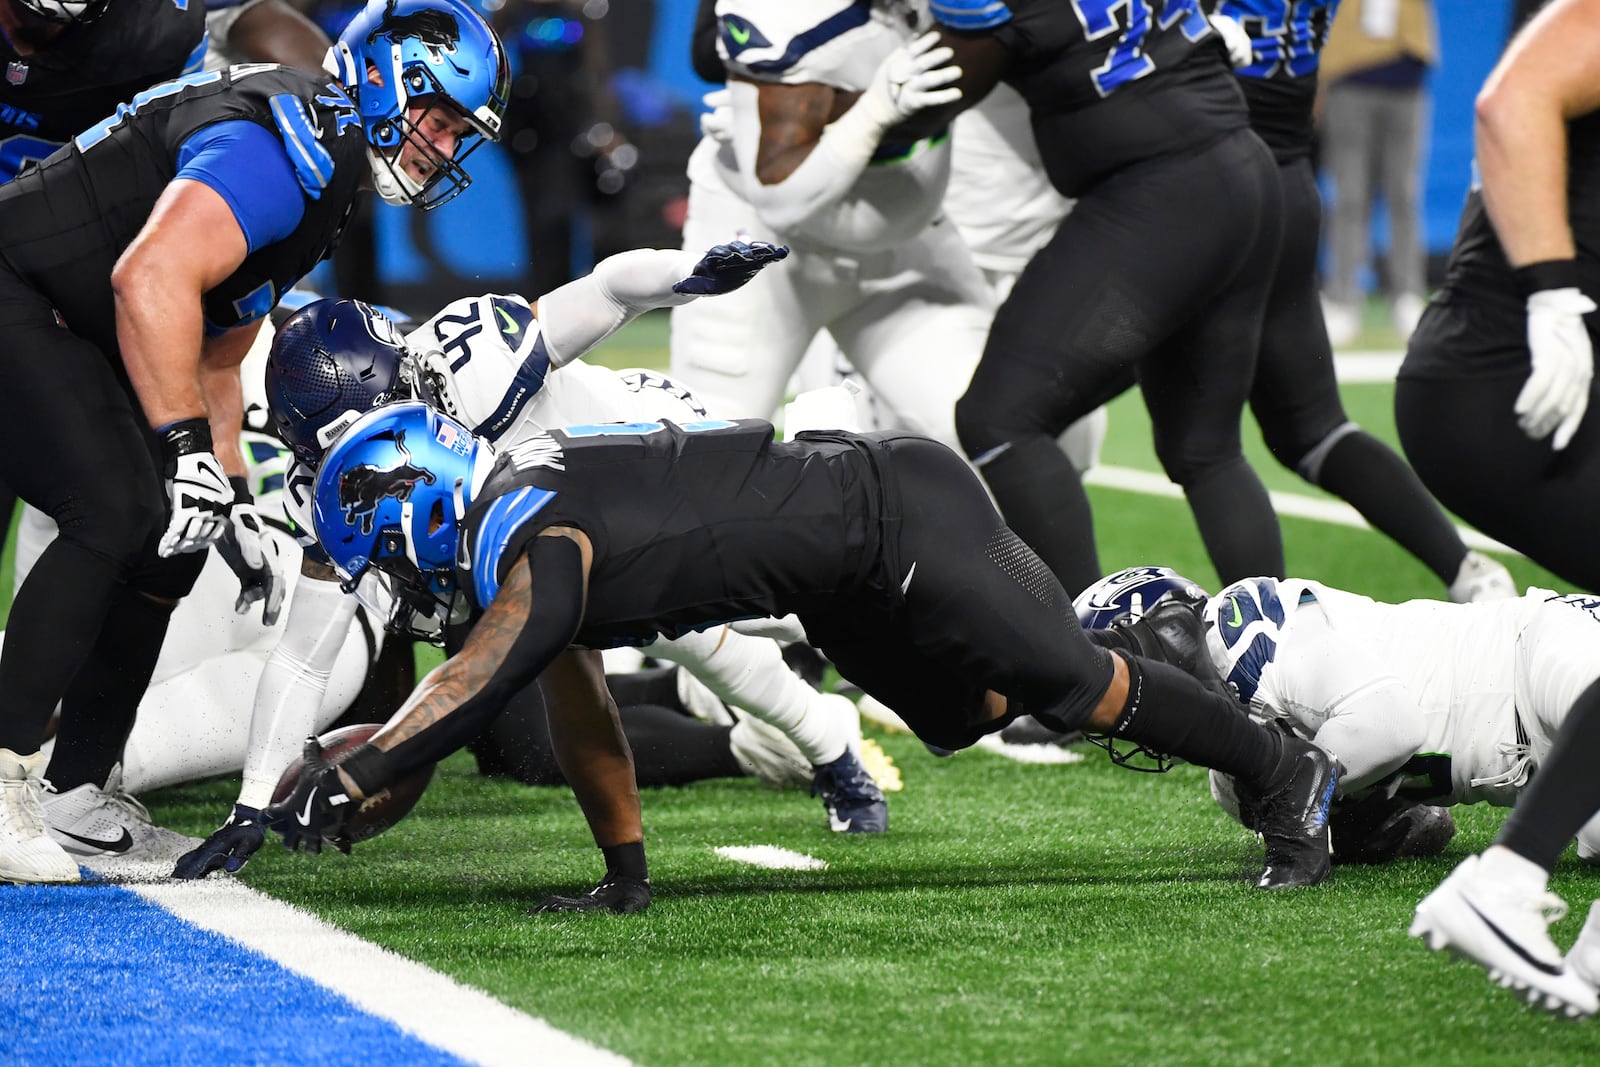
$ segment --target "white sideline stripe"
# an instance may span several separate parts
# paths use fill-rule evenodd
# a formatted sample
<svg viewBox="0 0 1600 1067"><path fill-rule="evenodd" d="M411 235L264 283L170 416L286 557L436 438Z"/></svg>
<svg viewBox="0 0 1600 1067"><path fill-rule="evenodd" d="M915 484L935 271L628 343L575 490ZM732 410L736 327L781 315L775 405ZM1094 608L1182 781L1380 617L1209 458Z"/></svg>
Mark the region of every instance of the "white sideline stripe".
<svg viewBox="0 0 1600 1067"><path fill-rule="evenodd" d="M1394 382L1405 352L1398 350L1351 350L1336 353L1334 357L1336 377L1340 383L1366 384Z"/></svg>
<svg viewBox="0 0 1600 1067"><path fill-rule="evenodd" d="M1027 764L1069 764L1083 761L1084 755L1054 744L1010 744L1003 741L998 734L987 734L978 740L975 747L1014 761Z"/></svg>
<svg viewBox="0 0 1600 1067"><path fill-rule="evenodd" d="M826 861L798 852L776 846L759 845L755 846L719 846L714 848L715 854L731 861L744 863L768 869L811 870L827 870Z"/></svg>
<svg viewBox="0 0 1600 1067"><path fill-rule="evenodd" d="M216 876L199 882L131 885L127 888L194 925L223 936L265 956L350 1000L361 1009L394 1022L400 1029L437 1048L487 1067L517 1067L533 1062L591 1067L622 1067L630 1061L581 1040L426 967L359 938L233 880Z"/></svg>
<svg viewBox="0 0 1600 1067"><path fill-rule="evenodd" d="M1323 500L1288 492L1271 491L1269 495L1274 508L1280 514L1361 529L1371 529L1363 517L1351 506L1341 501ZM1087 484L1183 500L1183 490L1161 474L1113 466L1097 466L1083 477ZM1457 524L1455 528L1468 548L1509 555L1519 555L1515 551L1473 529Z"/></svg>

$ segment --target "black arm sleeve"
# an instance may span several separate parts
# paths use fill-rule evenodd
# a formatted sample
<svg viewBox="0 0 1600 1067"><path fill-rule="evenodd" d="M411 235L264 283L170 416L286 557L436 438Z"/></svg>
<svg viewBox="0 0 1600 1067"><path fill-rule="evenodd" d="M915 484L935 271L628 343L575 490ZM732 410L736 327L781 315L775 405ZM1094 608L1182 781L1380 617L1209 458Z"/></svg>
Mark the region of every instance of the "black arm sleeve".
<svg viewBox="0 0 1600 1067"><path fill-rule="evenodd" d="M718 21L715 12L715 0L701 0L697 9L691 47L691 63L696 74L704 80L718 84L726 83L726 73L723 62L717 50Z"/></svg>
<svg viewBox="0 0 1600 1067"><path fill-rule="evenodd" d="M364 795L369 796L408 771L436 762L468 743L501 711L515 694L528 685L572 642L581 623L584 608L582 556L578 544L563 535L534 537L523 558L512 566L529 566L533 585L527 617L496 669L480 690L413 737L385 752L366 744L355 750L341 765ZM474 633L458 656L482 655L484 651L475 647Z"/></svg>

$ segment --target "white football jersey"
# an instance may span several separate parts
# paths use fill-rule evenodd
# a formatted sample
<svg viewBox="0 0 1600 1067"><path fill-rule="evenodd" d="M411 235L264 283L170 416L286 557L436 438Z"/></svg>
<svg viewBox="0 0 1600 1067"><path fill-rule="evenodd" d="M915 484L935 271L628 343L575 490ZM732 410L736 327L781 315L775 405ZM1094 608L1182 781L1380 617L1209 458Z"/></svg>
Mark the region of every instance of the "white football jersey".
<svg viewBox="0 0 1600 1067"><path fill-rule="evenodd" d="M663 374L641 370L613 371L576 360L558 369L552 368L532 307L521 296L489 294L453 301L405 337L407 347L424 361L445 411L479 435L501 446L516 444L552 427L669 419L680 423L706 417L706 411L690 390ZM296 463L286 477L285 509L302 546L315 545L311 505L316 473Z"/></svg>
<svg viewBox="0 0 1600 1067"><path fill-rule="evenodd" d="M1550 739L1571 701L1539 701L1527 682L1526 660L1534 652L1524 634L1555 594L1533 589L1523 598L1465 605L1423 600L1392 605L1304 580L1247 579L1227 587L1207 605L1208 647L1217 666L1258 718L1288 720L1303 736L1356 738L1354 716L1360 714L1361 741L1381 749L1388 738L1402 738L1399 751L1412 753L1384 786L1412 799L1438 804L1488 802L1508 806L1549 748ZM1600 639L1593 617L1561 605L1555 622L1589 628Z"/></svg>

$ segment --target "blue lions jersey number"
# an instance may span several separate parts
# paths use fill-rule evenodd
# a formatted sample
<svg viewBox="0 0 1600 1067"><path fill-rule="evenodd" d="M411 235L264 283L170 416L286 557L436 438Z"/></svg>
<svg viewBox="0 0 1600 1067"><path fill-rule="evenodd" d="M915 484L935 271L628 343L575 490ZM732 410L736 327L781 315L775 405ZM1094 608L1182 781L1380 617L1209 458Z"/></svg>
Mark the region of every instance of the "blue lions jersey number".
<svg viewBox="0 0 1600 1067"><path fill-rule="evenodd" d="M1338 5L1338 0L1222 0L1217 10L1239 22L1251 37L1255 62L1236 71L1242 77L1266 78L1282 72L1292 77L1304 77L1316 71L1320 52Z"/></svg>
<svg viewBox="0 0 1600 1067"><path fill-rule="evenodd" d="M1194 0L1072 0L1072 4L1088 40L1094 41L1116 33L1114 44L1103 63L1090 73L1099 96L1104 97L1126 84L1148 75L1155 69L1155 62L1145 51L1146 41L1155 25L1165 30L1181 24L1184 34L1194 41L1208 31L1208 25Z"/></svg>

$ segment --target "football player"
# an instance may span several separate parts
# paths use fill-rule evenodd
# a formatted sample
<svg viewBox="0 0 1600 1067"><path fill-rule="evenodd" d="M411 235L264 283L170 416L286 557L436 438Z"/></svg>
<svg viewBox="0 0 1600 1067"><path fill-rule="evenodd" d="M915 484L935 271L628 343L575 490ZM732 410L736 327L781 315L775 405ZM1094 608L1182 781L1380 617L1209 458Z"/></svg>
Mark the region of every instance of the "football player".
<svg viewBox="0 0 1600 1067"><path fill-rule="evenodd" d="M725 415L771 417L811 340L824 329L874 393L882 421L954 443L953 403L972 374L993 309L993 301L958 233L940 218L950 163L950 140L943 129L929 137L899 137L889 132L898 121L928 105L955 98L946 53L915 42L918 17L913 6L891 1L806 0L783 5L717 0L718 44L729 87L726 127L703 138L689 159L690 194L683 247L697 249L736 231L772 236L793 248L792 262L724 299L675 308L671 328L672 373L691 382L712 410Z"/></svg>
<svg viewBox="0 0 1600 1067"><path fill-rule="evenodd" d="M771 425L757 420L609 424L547 431L500 452L449 417L412 402L373 409L344 431L319 468L313 510L319 542L348 583L380 570L413 601L477 617L464 648L429 677L376 738L338 767L311 768L289 798L266 814L291 847L340 843L343 814L393 776L461 745L509 694L542 676L556 750L607 864L604 880L588 895L545 901L543 909L635 911L650 899L637 790L595 650L683 632L728 618L797 614L810 640L851 680L895 710L924 741L948 749L964 748L1025 712L1065 728L1086 726L1236 774L1254 785L1267 814L1268 866L1258 884L1265 888L1314 883L1327 876L1326 812L1337 783L1337 766L1314 746L1252 723L1237 705L1177 668L1135 652L1167 648L1159 633L1140 623L1086 637L1071 616L1069 598L1038 559L1004 525L962 457L927 437L811 431L788 443L773 443Z"/></svg>
<svg viewBox="0 0 1600 1067"><path fill-rule="evenodd" d="M1475 957L1502 974L1505 982L1581 1015L1595 1012L1595 990L1565 968L1545 929L1566 907L1545 892L1547 872L1571 836L1558 824L1529 824L1518 799L1555 759L1593 752L1588 723L1600 702L1600 597L1532 589L1522 598L1463 605L1421 599L1393 606L1307 580L1245 579L1202 602L1211 661L1255 717L1282 724L1326 749L1346 767L1343 786L1353 820L1377 831L1358 842L1355 860L1381 860L1397 854L1434 854L1447 843L1452 829L1435 806L1484 802L1517 807L1494 848L1463 863L1441 889L1420 906L1411 933ZM1078 602L1127 606L1132 595L1153 598L1188 581L1163 568L1134 568L1103 579ZM1600 863L1600 815L1575 828L1581 858ZM1250 826L1251 812L1241 812L1230 783L1214 772L1211 785L1220 803ZM1343 847L1337 814L1332 840L1336 855Z"/></svg>
<svg viewBox="0 0 1600 1067"><path fill-rule="evenodd" d="M1249 108L1251 126L1273 152L1283 193L1284 236L1265 310L1250 407L1275 458L1308 481L1348 501L1376 528L1393 538L1436 573L1457 602L1515 596L1518 592L1504 565L1469 549L1414 473L1394 451L1349 420L1340 399L1317 280L1317 257L1321 226L1321 202L1311 162L1319 58L1338 0L1221 0L1215 21L1228 28L1237 51L1235 72Z"/></svg>
<svg viewBox="0 0 1600 1067"><path fill-rule="evenodd" d="M241 408L237 366L279 295L331 250L363 186L396 203L437 206L467 186L463 161L478 143L496 137L509 75L497 37L462 0L372 0L352 21L335 52L335 76L265 65L199 73L146 90L0 189L0 329L16 412L3 424L0 479L62 527L13 601L0 673L0 880L74 881L78 867L41 828L42 734L58 701L65 708L50 771L59 786L107 780L159 653L172 608L193 585L209 545L219 541L248 595L274 608L275 568L261 541L259 515L230 477L244 475L236 444Z"/></svg>
<svg viewBox="0 0 1600 1067"><path fill-rule="evenodd" d="M515 443L549 426L609 420L702 419L707 413L692 393L661 375L637 371L618 375L577 358L641 311L735 289L786 253L780 246L737 243L714 248L702 258L681 251L635 250L605 259L590 275L543 295L533 306L516 296L487 295L453 302L404 338L382 314L355 301L320 301L291 316L275 340L267 380L275 423L299 460L288 474L287 509L307 548L301 590L291 604L289 629L273 659L256 710L260 743L252 748L241 795L229 822L179 871L188 876L242 864L259 843L259 833L241 843L232 828L257 825L279 771L298 750L331 649L326 635L344 633L354 609L311 535L311 490L322 452L362 412L377 403L420 393L493 440ZM684 664L709 685L718 698L777 728L815 776L835 830L879 833L887 827L885 798L859 760L859 723L847 698L817 692L788 670L775 643L721 627L650 645L649 654ZM390 626L454 644L458 639L438 620L396 601ZM749 726L733 737L741 760L760 763L772 740ZM518 700L538 705L538 689L532 686Z"/></svg>
<svg viewBox="0 0 1600 1067"><path fill-rule="evenodd" d="M1600 593L1600 561L1590 543L1600 520L1600 427L1586 415L1592 397L1596 299L1600 297L1600 92L1592 68L1600 58L1599 5L1593 0L1557 0L1519 31L1477 98L1475 130L1477 185L1469 192L1444 283L1425 310L1399 372L1395 401L1397 425L1406 454L1424 482L1449 510L1579 587Z"/></svg>
<svg viewBox="0 0 1600 1067"><path fill-rule="evenodd" d="M959 102L922 111L910 123L918 131L948 120L952 109L974 105L1002 80L1024 97L1046 171L1059 193L1077 201L1048 243L1035 254L996 313L979 366L955 411L961 443L992 489L1008 522L1069 588L1081 589L1099 578L1089 504L1076 471L1056 447L1055 435L1137 379L1152 417L1156 451L1169 477L1183 488L1214 564L1224 577L1283 572L1281 537L1266 491L1243 457L1238 422L1253 376L1261 316L1277 258L1282 198L1270 153L1252 131L1221 39L1193 0L1171 0L1157 16L1124 17L1117 5L1026 0L935 0L931 10L961 72Z"/></svg>

